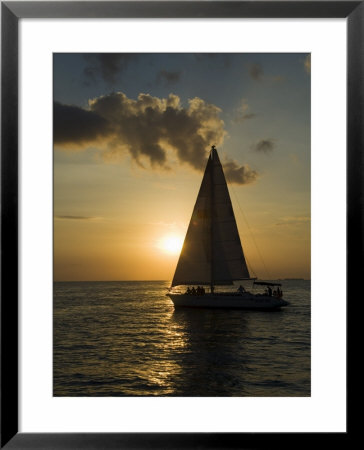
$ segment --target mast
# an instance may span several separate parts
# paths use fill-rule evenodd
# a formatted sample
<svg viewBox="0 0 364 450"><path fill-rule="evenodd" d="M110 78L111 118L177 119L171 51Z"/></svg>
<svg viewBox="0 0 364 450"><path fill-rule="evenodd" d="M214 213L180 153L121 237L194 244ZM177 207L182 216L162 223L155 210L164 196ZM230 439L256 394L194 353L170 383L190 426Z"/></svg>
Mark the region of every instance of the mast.
<svg viewBox="0 0 364 450"><path fill-rule="evenodd" d="M210 282L211 293L215 292L214 291L214 259L213 255L214 247L214 176L213 153L215 149L215 148L214 144L211 149L210 156L212 164L211 167L211 203L210 207L211 221L211 231L210 246L211 268L211 284Z"/></svg>

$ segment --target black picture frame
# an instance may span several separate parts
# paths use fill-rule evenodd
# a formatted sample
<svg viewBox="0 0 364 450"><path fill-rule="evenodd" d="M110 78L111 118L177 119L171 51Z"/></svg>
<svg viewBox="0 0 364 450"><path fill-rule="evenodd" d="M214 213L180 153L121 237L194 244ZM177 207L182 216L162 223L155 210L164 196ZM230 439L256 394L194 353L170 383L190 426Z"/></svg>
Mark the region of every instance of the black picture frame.
<svg viewBox="0 0 364 450"><path fill-rule="evenodd" d="M364 91L364 1L166 1L140 1L110 2L104 1L38 2L6 1L1 3L1 109L1 297L1 448L18 449L157 449L212 448L216 449L239 448L264 448L306 445L313 435L316 444L327 443L328 434L266 433L28 433L18 433L18 261L18 182L18 67L18 21L22 18L243 18L347 18L347 72L348 78L347 93L347 309L350 300L355 296L356 284L363 273L363 197ZM339 445L347 445L350 431L350 411L348 407L347 432L330 434Z"/></svg>

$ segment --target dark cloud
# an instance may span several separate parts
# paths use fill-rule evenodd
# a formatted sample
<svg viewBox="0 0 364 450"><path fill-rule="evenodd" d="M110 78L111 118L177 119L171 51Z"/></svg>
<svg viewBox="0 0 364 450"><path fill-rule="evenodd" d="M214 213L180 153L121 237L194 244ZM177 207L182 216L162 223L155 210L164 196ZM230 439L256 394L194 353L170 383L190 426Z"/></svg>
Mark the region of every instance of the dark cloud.
<svg viewBox="0 0 364 450"><path fill-rule="evenodd" d="M124 94L119 92L89 100L89 109L55 103L54 126L54 141L56 146L63 148L84 148L95 146L103 150L104 157L117 157L128 152L138 164L143 165L143 161L147 159L153 167L158 166L164 168L169 168L167 156L170 150L174 150L179 160L197 169L202 169L206 160L206 152L213 144L218 145L222 143L225 134L224 123L219 116L221 110L214 105L204 102L200 97L190 100L187 108L182 107L178 96L171 94L166 98L159 98L146 94L139 94L137 100L130 99Z"/></svg>
<svg viewBox="0 0 364 450"><path fill-rule="evenodd" d="M253 170L247 165L241 165L241 166L234 161L226 161L223 165L224 171L226 178L229 183L242 184L249 184L255 182L259 174L254 170Z"/></svg>
<svg viewBox="0 0 364 450"><path fill-rule="evenodd" d="M252 63L248 65L248 71L251 78L256 81L261 82L265 81L263 82L274 83L274 84L283 82L287 79L282 75L280 74L272 75L266 74L263 69L263 66L259 63Z"/></svg>
<svg viewBox="0 0 364 450"><path fill-rule="evenodd" d="M235 117L234 120L235 123L241 123L247 120L253 119L253 118L257 117L257 114L253 113L248 113L238 112Z"/></svg>
<svg viewBox="0 0 364 450"><path fill-rule="evenodd" d="M254 113L246 113L248 114L243 114L241 117L242 120L245 120L254 118L258 115Z"/></svg>
<svg viewBox="0 0 364 450"><path fill-rule="evenodd" d="M102 53L98 54L83 54L87 64L84 70L84 73L87 79L95 82L98 78L102 78L106 83L113 83L117 80L118 75L125 71L131 62L137 59L138 55L130 53Z"/></svg>
<svg viewBox="0 0 364 450"><path fill-rule="evenodd" d="M241 123L245 121L256 117L258 115L257 114L250 112L250 107L244 98L241 103L241 106L237 108L235 112L235 116L233 120L236 123Z"/></svg>
<svg viewBox="0 0 364 450"><path fill-rule="evenodd" d="M69 105L65 105L55 102L54 105L54 142L58 144L66 146L75 142L80 146L97 141L110 134L110 125L108 121L93 111L80 108L76 106Z"/></svg>
<svg viewBox="0 0 364 450"><path fill-rule="evenodd" d="M261 81L264 73L263 68L260 63L253 63L249 65L249 74L253 80L254 79L256 81Z"/></svg>
<svg viewBox="0 0 364 450"><path fill-rule="evenodd" d="M89 100L88 109L56 103L54 118L54 147L61 148L85 149L92 146L101 149L104 158L117 158L129 152L135 162L144 167L144 160L149 161L151 167L168 169L175 154L179 162L187 164L197 170L203 170L206 164L207 152L213 144L217 146L221 145L226 134L224 123L219 116L221 111L217 106L210 104L199 98L190 99L187 107L182 107L178 96L171 94L166 98L159 98L146 94L140 94L136 100L130 99L121 91ZM234 161L227 161L223 166L229 182L240 184L252 183L257 177L257 173L246 165L241 166ZM80 117L83 125L77 124Z"/></svg>
<svg viewBox="0 0 364 450"><path fill-rule="evenodd" d="M275 141L272 139L262 139L258 141L251 146L252 150L257 151L255 152L267 153L271 152L275 147Z"/></svg>
<svg viewBox="0 0 364 450"><path fill-rule="evenodd" d="M157 75L156 81L165 85L165 86L169 86L176 83L180 80L182 72L180 71L171 71L161 70Z"/></svg>
<svg viewBox="0 0 364 450"><path fill-rule="evenodd" d="M94 217L82 216L64 215L59 215L54 217L57 219L66 220L91 220L96 218Z"/></svg>

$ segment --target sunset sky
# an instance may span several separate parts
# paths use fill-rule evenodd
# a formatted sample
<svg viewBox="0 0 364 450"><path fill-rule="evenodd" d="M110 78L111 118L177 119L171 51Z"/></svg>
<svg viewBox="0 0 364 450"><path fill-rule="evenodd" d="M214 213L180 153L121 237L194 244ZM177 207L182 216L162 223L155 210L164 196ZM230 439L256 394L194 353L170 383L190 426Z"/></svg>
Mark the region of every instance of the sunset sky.
<svg viewBox="0 0 364 450"><path fill-rule="evenodd" d="M263 279L298 277L310 279L310 55L301 54L54 54L54 281L113 280L171 280L196 198L211 145L216 145L226 176L243 247L251 274Z"/></svg>

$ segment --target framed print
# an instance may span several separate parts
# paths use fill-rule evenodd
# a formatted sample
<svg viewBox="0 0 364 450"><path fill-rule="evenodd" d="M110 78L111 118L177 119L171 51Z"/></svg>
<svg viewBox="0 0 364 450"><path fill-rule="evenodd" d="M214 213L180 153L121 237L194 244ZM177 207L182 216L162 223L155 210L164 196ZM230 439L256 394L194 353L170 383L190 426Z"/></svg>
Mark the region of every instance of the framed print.
<svg viewBox="0 0 364 450"><path fill-rule="evenodd" d="M2 186L1 445L10 448L241 448L296 441L335 434L335 439L347 439L347 304L362 270L363 20L363 2L146 2L2 2Z"/></svg>

